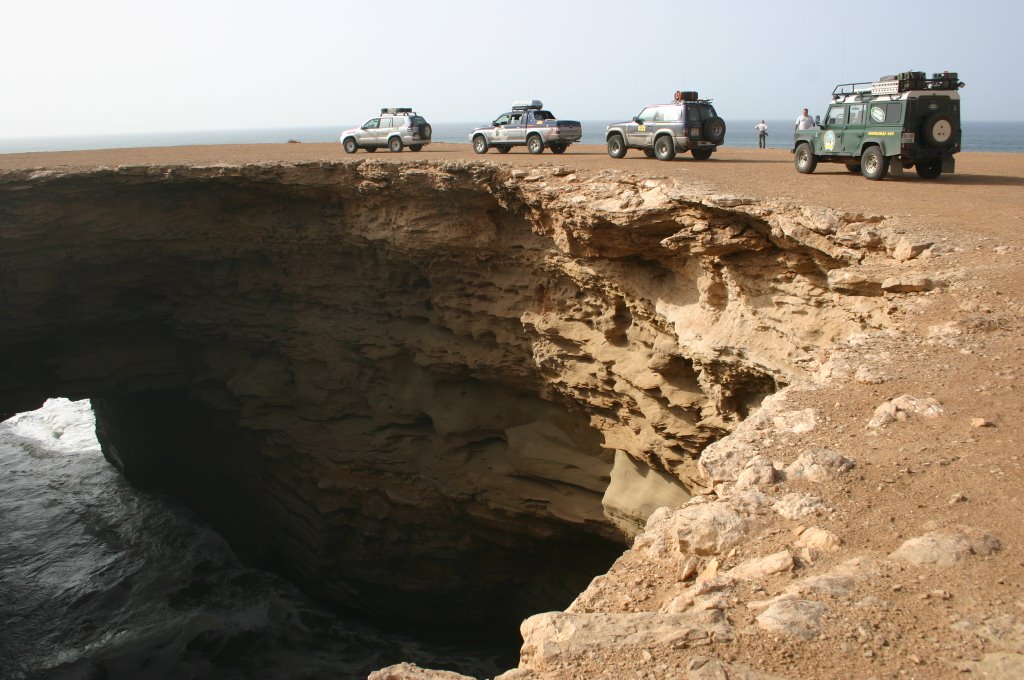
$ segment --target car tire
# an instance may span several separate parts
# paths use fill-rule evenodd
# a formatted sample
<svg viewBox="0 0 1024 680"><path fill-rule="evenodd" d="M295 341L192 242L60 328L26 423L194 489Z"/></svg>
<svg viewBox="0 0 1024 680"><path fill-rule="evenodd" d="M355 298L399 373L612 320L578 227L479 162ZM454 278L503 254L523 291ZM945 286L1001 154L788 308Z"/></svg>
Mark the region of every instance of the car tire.
<svg viewBox="0 0 1024 680"><path fill-rule="evenodd" d="M432 129L429 124L425 124L421 126L420 134L422 139L430 139L432 135Z"/></svg>
<svg viewBox="0 0 1024 680"><path fill-rule="evenodd" d="M817 164L817 159L809 142L802 142L797 145L794 156L794 163L797 171L803 174L809 174L814 172Z"/></svg>
<svg viewBox="0 0 1024 680"><path fill-rule="evenodd" d="M848 172L856 174L861 174L861 164L858 162L846 162L845 166Z"/></svg>
<svg viewBox="0 0 1024 680"><path fill-rule="evenodd" d="M489 145L486 139L483 135L479 134L473 137L473 149L476 154L484 154L488 151Z"/></svg>
<svg viewBox="0 0 1024 680"><path fill-rule="evenodd" d="M861 159L861 172L864 177L870 180L876 181L884 179L888 173L890 159L886 157L878 146L869 146L863 153Z"/></svg>
<svg viewBox="0 0 1024 680"><path fill-rule="evenodd" d="M610 157L617 159L623 158L626 154L627 148L623 138L620 134L611 134L607 140L607 150Z"/></svg>
<svg viewBox="0 0 1024 680"><path fill-rule="evenodd" d="M701 148L695 148L690 151L692 157L696 160L703 161L707 160L711 158L713 152L711 149Z"/></svg>
<svg viewBox="0 0 1024 680"><path fill-rule="evenodd" d="M726 128L726 124L724 120L716 116L705 120L702 127L703 134L705 139L717 145L721 144L725 141Z"/></svg>
<svg viewBox="0 0 1024 680"><path fill-rule="evenodd" d="M416 152L418 152L422 150L423 146L424 145L418 144L411 144L409 147L411 151Z"/></svg>
<svg viewBox="0 0 1024 680"><path fill-rule="evenodd" d="M536 134L531 134L527 140L527 149L529 153L535 155L543 153L544 149L544 143L540 136Z"/></svg>
<svg viewBox="0 0 1024 680"><path fill-rule="evenodd" d="M916 163L915 168L916 172L920 178L929 180L938 178L942 172L942 163L940 159L934 159Z"/></svg>
<svg viewBox="0 0 1024 680"><path fill-rule="evenodd" d="M654 146L654 151L655 155L658 160L667 161L674 159L676 152L674 142L670 136L666 135L661 135L655 139Z"/></svg>
<svg viewBox="0 0 1024 680"><path fill-rule="evenodd" d="M510 152L511 150L511 146L505 145L501 145L503 146L497 146L495 147L500 154L506 154Z"/></svg>
<svg viewBox="0 0 1024 680"><path fill-rule="evenodd" d="M342 145L346 153L352 154L356 152L359 148L354 138L348 137L343 140Z"/></svg>
<svg viewBox="0 0 1024 680"><path fill-rule="evenodd" d="M403 142L401 138L397 136L391 138L388 142L388 149L393 153L398 153L402 151L404 146Z"/></svg>
<svg viewBox="0 0 1024 680"><path fill-rule="evenodd" d="M567 148L567 146L559 144L553 144L549 146L551 152L555 154L561 154L565 152Z"/></svg>
<svg viewBox="0 0 1024 680"><path fill-rule="evenodd" d="M653 150L654 149L643 149L642 151L647 158L656 158L655 154Z"/></svg>
<svg viewBox="0 0 1024 680"><path fill-rule="evenodd" d="M932 147L939 148L946 148L952 143L954 135L954 124L951 117L942 113L936 113L925 120L922 129L922 134L927 144Z"/></svg>

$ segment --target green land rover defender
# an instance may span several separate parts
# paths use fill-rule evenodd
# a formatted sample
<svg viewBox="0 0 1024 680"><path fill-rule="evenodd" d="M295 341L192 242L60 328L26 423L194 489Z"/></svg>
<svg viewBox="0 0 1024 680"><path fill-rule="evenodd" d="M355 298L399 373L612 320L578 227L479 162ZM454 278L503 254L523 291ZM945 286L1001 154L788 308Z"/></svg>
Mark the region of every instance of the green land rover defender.
<svg viewBox="0 0 1024 680"><path fill-rule="evenodd" d="M913 167L922 179L935 179L943 173L953 173L955 166L954 156L961 148L960 105L959 89L964 86L956 73L946 72L933 74L932 78L926 78L925 73L912 71L882 78L876 82L839 84L835 87L825 118L813 129L794 131L795 167L801 173L812 173L818 162L843 162L851 172L860 172L869 180L881 180L891 173L895 175Z"/></svg>

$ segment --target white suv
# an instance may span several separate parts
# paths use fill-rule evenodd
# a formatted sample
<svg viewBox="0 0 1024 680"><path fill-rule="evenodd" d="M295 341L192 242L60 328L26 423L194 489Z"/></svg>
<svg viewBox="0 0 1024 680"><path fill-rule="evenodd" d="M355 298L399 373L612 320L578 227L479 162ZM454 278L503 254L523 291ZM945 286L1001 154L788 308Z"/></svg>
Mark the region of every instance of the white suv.
<svg viewBox="0 0 1024 680"><path fill-rule="evenodd" d="M401 152L405 146L414 151L420 151L431 139L431 127L424 118L415 113L411 108L382 108L380 116L369 120L360 127L346 130L339 137L346 153L354 153L361 148L369 152L386 147L392 152Z"/></svg>

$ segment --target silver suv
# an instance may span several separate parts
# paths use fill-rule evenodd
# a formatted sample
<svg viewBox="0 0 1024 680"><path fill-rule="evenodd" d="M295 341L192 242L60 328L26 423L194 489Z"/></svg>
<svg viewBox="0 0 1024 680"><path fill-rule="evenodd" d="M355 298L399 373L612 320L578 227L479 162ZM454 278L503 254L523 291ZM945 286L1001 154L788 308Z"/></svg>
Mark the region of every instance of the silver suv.
<svg viewBox="0 0 1024 680"><path fill-rule="evenodd" d="M607 151L612 158L623 158L629 148L640 148L646 156L663 160L672 160L678 152L689 151L695 160L707 160L718 147L724 143L726 128L724 120L718 116L710 100L699 99L696 92L682 92L679 100L671 104L655 105L646 107L630 121L609 125L606 131Z"/></svg>
<svg viewBox="0 0 1024 680"><path fill-rule="evenodd" d="M346 153L354 153L361 148L369 152L386 147L392 152L401 152L406 146L413 151L419 151L430 142L432 132L431 127L424 118L415 113L411 108L382 108L380 117L370 119L360 127L346 130L339 137Z"/></svg>

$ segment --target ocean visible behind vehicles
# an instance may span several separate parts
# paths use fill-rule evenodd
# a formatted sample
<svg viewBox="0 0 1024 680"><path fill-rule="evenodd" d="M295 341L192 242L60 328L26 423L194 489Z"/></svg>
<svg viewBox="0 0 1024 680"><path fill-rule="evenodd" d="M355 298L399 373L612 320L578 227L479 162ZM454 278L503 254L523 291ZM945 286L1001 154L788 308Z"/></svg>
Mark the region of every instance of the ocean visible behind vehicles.
<svg viewBox="0 0 1024 680"><path fill-rule="evenodd" d="M306 143L338 143L338 135L342 129L359 123L352 121L348 124L334 126L229 130L162 132L129 134L10 138L0 137L0 153L178 146L191 145L284 143L290 140ZM963 131L962 152L1009 152L1024 153L1024 121L995 122L994 121L962 121ZM725 118L730 134L725 148L757 148L757 135L753 128L760 119ZM452 143L470 146L466 136L479 123L469 122L432 122L431 143ZM768 119L769 132L767 140L769 148L790 149L796 112L791 119ZM614 120L582 120L583 135L578 144L605 146L605 130ZM825 111L811 111L812 115L822 115Z"/></svg>

